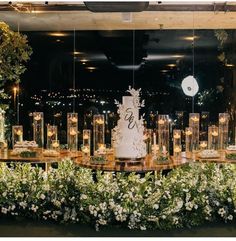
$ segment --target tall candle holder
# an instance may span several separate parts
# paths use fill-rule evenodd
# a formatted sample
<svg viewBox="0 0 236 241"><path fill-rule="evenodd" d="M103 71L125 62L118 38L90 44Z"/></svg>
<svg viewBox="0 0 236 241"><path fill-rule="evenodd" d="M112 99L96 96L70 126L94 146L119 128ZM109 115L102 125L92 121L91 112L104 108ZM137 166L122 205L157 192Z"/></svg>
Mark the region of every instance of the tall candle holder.
<svg viewBox="0 0 236 241"><path fill-rule="evenodd" d="M0 108L0 139L1 143L3 141L5 141L5 112L4 110Z"/></svg>
<svg viewBox="0 0 236 241"><path fill-rule="evenodd" d="M53 125L47 125L47 149L52 149L52 142L53 140L57 140L57 134L58 136L57 130L57 126Z"/></svg>
<svg viewBox="0 0 236 241"><path fill-rule="evenodd" d="M199 148L199 119L200 121L199 113L190 113L189 116L189 127L193 128L192 129L193 134L193 138L192 143L193 143L192 148L193 152L197 151Z"/></svg>
<svg viewBox="0 0 236 241"><path fill-rule="evenodd" d="M181 157L182 146L181 145L181 130L179 130L175 129L174 131L173 129L173 153L174 159L180 159Z"/></svg>
<svg viewBox="0 0 236 241"><path fill-rule="evenodd" d="M113 128L111 131L111 148L114 148L114 141L115 131Z"/></svg>
<svg viewBox="0 0 236 241"><path fill-rule="evenodd" d="M200 148L201 152L202 150L206 150L208 146L208 145L207 141L200 141L200 146L199 144Z"/></svg>
<svg viewBox="0 0 236 241"><path fill-rule="evenodd" d="M82 152L86 155L90 156L91 144L91 131L88 129L84 129L83 132L83 143Z"/></svg>
<svg viewBox="0 0 236 241"><path fill-rule="evenodd" d="M12 146L14 149L14 145L17 143L15 142L22 142L23 140L23 126L21 125L15 125L13 126L12 127Z"/></svg>
<svg viewBox="0 0 236 241"><path fill-rule="evenodd" d="M166 156L169 152L169 116L167 115L158 115L158 140L159 150L159 154L162 155Z"/></svg>
<svg viewBox="0 0 236 241"><path fill-rule="evenodd" d="M193 141L193 132L191 127L186 127L185 130L185 148L186 156L187 158L191 158L192 157Z"/></svg>
<svg viewBox="0 0 236 241"><path fill-rule="evenodd" d="M228 137L229 121L229 114L227 113L219 113L219 149L221 149L222 150L227 148L228 144Z"/></svg>
<svg viewBox="0 0 236 241"><path fill-rule="evenodd" d="M235 146L236 144L236 125L235 127Z"/></svg>
<svg viewBox="0 0 236 241"><path fill-rule="evenodd" d="M67 139L68 149L72 151L77 151L78 147L78 114L76 113L67 113Z"/></svg>
<svg viewBox="0 0 236 241"><path fill-rule="evenodd" d="M147 154L150 154L152 151L152 129L146 129L144 134L144 138L146 146L146 150Z"/></svg>
<svg viewBox="0 0 236 241"><path fill-rule="evenodd" d="M60 144L59 140L55 139L57 140L52 140L51 147L51 149L56 151L60 151Z"/></svg>
<svg viewBox="0 0 236 241"><path fill-rule="evenodd" d="M214 150L218 150L219 146L219 128L217 126L213 125L208 127L208 148Z"/></svg>
<svg viewBox="0 0 236 241"><path fill-rule="evenodd" d="M208 138L207 134L208 134L209 118L210 114L209 116L209 112L203 111L205 112L201 112L201 121L200 126L201 140L204 140Z"/></svg>
<svg viewBox="0 0 236 241"><path fill-rule="evenodd" d="M44 146L44 116L43 112L33 112L33 140L39 145L37 146L43 148Z"/></svg>
<svg viewBox="0 0 236 241"><path fill-rule="evenodd" d="M104 115L94 115L93 118L93 138L94 150L94 154L95 156L99 154L104 152L105 142L105 126Z"/></svg>

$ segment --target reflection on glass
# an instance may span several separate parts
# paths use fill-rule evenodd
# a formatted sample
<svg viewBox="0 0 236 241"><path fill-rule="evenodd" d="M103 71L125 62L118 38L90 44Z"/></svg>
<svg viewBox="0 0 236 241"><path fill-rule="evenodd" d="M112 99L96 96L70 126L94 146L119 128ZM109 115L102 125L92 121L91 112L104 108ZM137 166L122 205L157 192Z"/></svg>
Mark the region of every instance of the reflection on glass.
<svg viewBox="0 0 236 241"><path fill-rule="evenodd" d="M23 140L23 127L22 125L18 125L16 126L12 126L12 147L14 148L15 143L18 142L22 142Z"/></svg>
<svg viewBox="0 0 236 241"><path fill-rule="evenodd" d="M43 112L33 112L33 140L39 145L37 146L43 148L44 146L44 116Z"/></svg>

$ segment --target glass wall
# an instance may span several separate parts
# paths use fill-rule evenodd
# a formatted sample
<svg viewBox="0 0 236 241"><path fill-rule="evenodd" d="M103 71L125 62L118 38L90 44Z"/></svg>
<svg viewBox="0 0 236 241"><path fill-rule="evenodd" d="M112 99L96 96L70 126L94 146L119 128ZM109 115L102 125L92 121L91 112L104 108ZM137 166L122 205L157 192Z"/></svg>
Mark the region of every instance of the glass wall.
<svg viewBox="0 0 236 241"><path fill-rule="evenodd" d="M236 43L236 30L195 30L194 42L192 30L138 30L136 31L75 31L75 37L73 32L64 32L56 35L50 32L25 32L34 51L20 85L20 122L25 124L24 129L29 137L32 135L31 130L32 117L31 113L35 111L45 113L45 124L58 125L59 131L59 138L63 144L66 140L66 113L73 111L73 100L79 120L79 129L82 134L82 129L92 129L92 114L104 114L106 125L106 138L110 138L110 131L115 125L117 120L116 107L113 100L121 100L121 96L125 95L129 85L134 85L135 88L142 88L142 99L145 99L145 106L142 110L145 114L147 128L156 129L157 114L169 114L171 118L171 128L185 129L188 122L188 113L192 112L192 98L184 95L181 86L182 80L189 75L194 75L199 85L199 91L194 100L194 112L202 114L209 113L205 126L218 124L218 113L228 112L230 115L231 139L234 135L233 131L235 123L236 94L236 61L234 56ZM73 89L73 79L75 79L75 89Z"/></svg>

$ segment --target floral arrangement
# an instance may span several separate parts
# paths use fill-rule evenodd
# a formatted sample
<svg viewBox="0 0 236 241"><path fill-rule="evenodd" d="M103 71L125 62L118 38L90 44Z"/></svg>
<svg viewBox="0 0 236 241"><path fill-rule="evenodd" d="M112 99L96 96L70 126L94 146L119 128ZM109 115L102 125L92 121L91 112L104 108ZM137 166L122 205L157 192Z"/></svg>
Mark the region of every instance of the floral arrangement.
<svg viewBox="0 0 236 241"><path fill-rule="evenodd" d="M235 160L236 160L236 153L228 153L230 154L226 154L226 159Z"/></svg>
<svg viewBox="0 0 236 241"><path fill-rule="evenodd" d="M48 220L53 220L64 223L69 222L94 224L97 230L103 225L119 225L133 229L167 229L196 226L206 222L219 221L229 222L236 217L236 211L235 207L236 201L236 170L234 164L193 163L174 169L166 176L161 173L148 173L144 176L134 173L128 174L97 171L95 179L92 170L78 167L70 159L59 163L57 170L52 168L47 172L38 167L34 167L29 164L15 164L9 167L4 163L0 164L0 218L7 216L21 217Z"/></svg>

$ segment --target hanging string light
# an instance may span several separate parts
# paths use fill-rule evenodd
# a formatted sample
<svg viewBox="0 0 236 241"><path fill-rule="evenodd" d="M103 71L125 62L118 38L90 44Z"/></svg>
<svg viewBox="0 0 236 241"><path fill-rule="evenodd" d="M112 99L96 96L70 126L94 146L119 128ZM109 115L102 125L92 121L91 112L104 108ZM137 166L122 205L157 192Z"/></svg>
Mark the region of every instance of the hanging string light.
<svg viewBox="0 0 236 241"><path fill-rule="evenodd" d="M183 79L182 83L181 84L182 89L185 95L193 97L192 98L192 113L194 113L194 97L197 93L199 89L199 87L197 81L194 76L195 74L195 34L194 17L194 11L193 13L193 22L192 39L192 75L190 75Z"/></svg>
<svg viewBox="0 0 236 241"><path fill-rule="evenodd" d="M135 85L135 30L133 30L133 39L132 37L133 41L133 47L132 45L133 49L133 68L132 71L133 69L132 74L132 86L134 89Z"/></svg>
<svg viewBox="0 0 236 241"><path fill-rule="evenodd" d="M20 113L19 115L20 109L19 96L20 92L19 94L20 90L20 86L18 81L16 89L17 95L16 97L17 99L16 103L17 101L17 108L16 106L17 110L17 125L19 125L19 123ZM20 34L20 28L19 21L17 22L18 34Z"/></svg>
<svg viewBox="0 0 236 241"><path fill-rule="evenodd" d="M76 51L75 40L75 30L74 28L73 41L73 114L75 111L75 73L76 75L75 70L75 55Z"/></svg>

